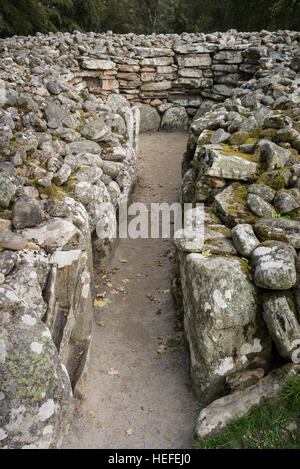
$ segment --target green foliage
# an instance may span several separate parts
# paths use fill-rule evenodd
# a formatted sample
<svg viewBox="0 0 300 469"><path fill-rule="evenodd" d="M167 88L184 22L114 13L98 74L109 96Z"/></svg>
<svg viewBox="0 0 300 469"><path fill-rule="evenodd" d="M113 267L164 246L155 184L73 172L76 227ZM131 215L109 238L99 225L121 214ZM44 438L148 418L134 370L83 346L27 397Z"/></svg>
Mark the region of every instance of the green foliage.
<svg viewBox="0 0 300 469"><path fill-rule="evenodd" d="M15 34L24 35L33 34L38 31L45 33L49 31L71 31L75 29L97 32L111 30L116 33L134 32L140 34L183 32L202 32L225 31L232 28L242 31L266 29L299 29L300 5L299 0L246 0L199 0L50 0L0 0L0 36L4 37Z"/></svg>
<svg viewBox="0 0 300 469"><path fill-rule="evenodd" d="M300 376L289 378L282 390L277 396L267 399L264 403L253 408L246 416L233 420L227 425L225 429L215 436L196 441L195 446L196 449L299 449L300 445Z"/></svg>

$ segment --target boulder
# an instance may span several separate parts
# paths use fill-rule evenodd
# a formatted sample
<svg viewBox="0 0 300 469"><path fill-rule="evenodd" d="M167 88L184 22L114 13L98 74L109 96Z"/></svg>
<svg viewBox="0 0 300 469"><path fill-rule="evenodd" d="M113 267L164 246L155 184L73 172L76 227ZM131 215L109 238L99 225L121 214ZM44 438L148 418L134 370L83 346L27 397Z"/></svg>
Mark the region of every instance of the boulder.
<svg viewBox="0 0 300 469"><path fill-rule="evenodd" d="M104 142L110 139L111 137L111 130L109 126L104 123L105 122L100 119L95 120L95 121L88 123L81 128L80 131L81 135L88 140L91 140L97 142Z"/></svg>
<svg viewBox="0 0 300 469"><path fill-rule="evenodd" d="M258 195L252 193L248 193L247 198L247 203L252 212L258 217L271 217L276 215L276 212L272 205L267 202L264 200Z"/></svg>
<svg viewBox="0 0 300 469"><path fill-rule="evenodd" d="M189 120L188 115L184 107L172 107L165 112L162 119L161 126L161 130L166 131L170 131L170 132L178 130L187 130Z"/></svg>
<svg viewBox="0 0 300 469"><path fill-rule="evenodd" d="M265 365L269 355L269 341L260 334L265 329L263 325L258 328L256 322L256 313L257 307L255 290L247 275L247 264L237 257L207 256L192 253L185 257L181 255L181 278L184 306L184 321L186 337L189 343L191 360L190 365L194 393L200 401L206 403L211 401L216 395L224 390L226 376L240 369L246 368L254 361Z"/></svg>
<svg viewBox="0 0 300 469"><path fill-rule="evenodd" d="M39 227L35 228L27 228L22 231L22 235L36 243L50 253L53 253L56 249L64 247L64 249L77 247L80 246L81 240L80 231L69 221L58 218L54 218L49 222L45 223Z"/></svg>
<svg viewBox="0 0 300 469"><path fill-rule="evenodd" d="M4 208L8 208L11 201L17 189L13 179L9 175L4 172L0 172L0 207Z"/></svg>
<svg viewBox="0 0 300 469"><path fill-rule="evenodd" d="M288 150L283 148L268 140L262 140L258 142L258 149L260 153L261 160L267 164L267 168L269 171L273 170L277 168L283 168L288 162L292 153Z"/></svg>
<svg viewBox="0 0 300 469"><path fill-rule="evenodd" d="M140 116L140 131L141 133L146 132L155 132L159 129L160 125L160 117L159 113L153 106L145 104L143 104L139 106Z"/></svg>
<svg viewBox="0 0 300 469"><path fill-rule="evenodd" d="M71 418L73 403L71 385L66 369L62 365L48 329L45 324L36 317L30 306L7 285L0 287L1 332L0 345L0 366L1 382L0 405L0 447L12 449L48 449L60 447L67 425Z"/></svg>
<svg viewBox="0 0 300 469"><path fill-rule="evenodd" d="M278 241L266 241L257 247L252 253L253 273L253 279L256 285L262 288L274 290L287 290L293 287L296 282L296 271L295 264L296 252L293 247L285 243Z"/></svg>
<svg viewBox="0 0 300 469"><path fill-rule="evenodd" d="M12 223L15 229L21 229L38 225L42 222L42 213L40 205L36 199L31 197L23 196L18 198L13 207L12 214Z"/></svg>
<svg viewBox="0 0 300 469"><path fill-rule="evenodd" d="M280 355L284 358L289 360L293 360L293 353L299 347L300 341L300 325L297 318L296 308L291 295L280 293L273 293L275 294L266 295L263 302L263 317L267 325L270 334L275 344Z"/></svg>
<svg viewBox="0 0 300 469"><path fill-rule="evenodd" d="M196 433L199 438L205 438L216 434L224 429L231 420L244 416L255 406L260 404L265 399L272 396L282 388L288 377L292 376L296 376L300 374L300 367L296 365L293 366L287 365L280 369L273 371L264 378L260 380L255 384L242 391L238 391L234 393L216 400L200 412L197 422L196 429Z"/></svg>
<svg viewBox="0 0 300 469"><path fill-rule="evenodd" d="M282 241L291 244L294 248L299 249L300 247L300 221L283 218L264 218L266 219L259 220L255 223L254 230L257 236L261 242L268 240L273 240Z"/></svg>
<svg viewBox="0 0 300 469"><path fill-rule="evenodd" d="M232 184L225 189L220 193L215 196L215 205L217 214L225 224L233 228L235 225L245 223L252 224L256 222L257 218L249 209L247 205L247 194L248 186L237 182Z"/></svg>
<svg viewBox="0 0 300 469"><path fill-rule="evenodd" d="M255 235L254 231L252 226L248 224L237 224L231 231L232 238L234 245L241 256L246 257L250 257L253 251L260 243L260 242Z"/></svg>
<svg viewBox="0 0 300 469"><path fill-rule="evenodd" d="M252 180L257 170L257 162L248 155L240 153L221 145L205 145L200 151L197 157L200 164L200 171L202 175L217 177L227 179L233 179L247 181Z"/></svg>

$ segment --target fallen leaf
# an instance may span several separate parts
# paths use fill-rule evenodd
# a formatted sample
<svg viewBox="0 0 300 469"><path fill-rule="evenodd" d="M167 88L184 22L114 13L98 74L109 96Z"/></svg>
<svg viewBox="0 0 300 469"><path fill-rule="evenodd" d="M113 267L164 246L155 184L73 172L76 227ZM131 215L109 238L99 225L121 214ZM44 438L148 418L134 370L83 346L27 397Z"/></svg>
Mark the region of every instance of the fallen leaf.
<svg viewBox="0 0 300 469"><path fill-rule="evenodd" d="M92 410L88 411L88 413L89 417L94 418L95 418L96 414L96 412Z"/></svg>
<svg viewBox="0 0 300 469"><path fill-rule="evenodd" d="M166 294L170 294L170 289L165 290L163 291L165 295Z"/></svg>
<svg viewBox="0 0 300 469"><path fill-rule="evenodd" d="M151 294L150 292L145 295L150 299L153 298L152 292Z"/></svg>
<svg viewBox="0 0 300 469"><path fill-rule="evenodd" d="M82 408L79 406L75 406L75 409L78 413L82 411Z"/></svg>
<svg viewBox="0 0 300 469"><path fill-rule="evenodd" d="M203 250L201 254L207 257L209 257L211 255L211 251L209 250Z"/></svg>
<svg viewBox="0 0 300 469"><path fill-rule="evenodd" d="M113 289L109 292L114 295L118 295L119 293L117 290Z"/></svg>
<svg viewBox="0 0 300 469"><path fill-rule="evenodd" d="M124 279L123 278L122 283L126 285L130 283L132 281L129 279Z"/></svg>
<svg viewBox="0 0 300 469"><path fill-rule="evenodd" d="M160 345L158 348L157 353L161 355L165 353L166 353L167 347L164 345Z"/></svg>
<svg viewBox="0 0 300 469"><path fill-rule="evenodd" d="M110 289L111 288L113 287L112 283L108 282L107 285Z"/></svg>
<svg viewBox="0 0 300 469"><path fill-rule="evenodd" d="M102 422L98 422L97 424L97 428L100 429L104 426L103 425Z"/></svg>
<svg viewBox="0 0 300 469"><path fill-rule="evenodd" d="M100 322L96 321L96 324L101 327L102 327L102 328L106 326L106 323L103 321L98 321Z"/></svg>
<svg viewBox="0 0 300 469"><path fill-rule="evenodd" d="M128 429L124 432L128 435L126 436L131 436L133 434L133 430L129 428L130 429Z"/></svg>
<svg viewBox="0 0 300 469"><path fill-rule="evenodd" d="M115 376L119 375L119 370L117 370L113 368L111 368L107 373L111 376Z"/></svg>
<svg viewBox="0 0 300 469"><path fill-rule="evenodd" d="M95 300L94 303L94 307L101 308L103 308L107 306L107 305L111 303L111 300L107 299L109 298L105 298L102 300Z"/></svg>
<svg viewBox="0 0 300 469"><path fill-rule="evenodd" d="M127 259L123 259L121 258L120 257L119 262L124 264L128 262Z"/></svg>

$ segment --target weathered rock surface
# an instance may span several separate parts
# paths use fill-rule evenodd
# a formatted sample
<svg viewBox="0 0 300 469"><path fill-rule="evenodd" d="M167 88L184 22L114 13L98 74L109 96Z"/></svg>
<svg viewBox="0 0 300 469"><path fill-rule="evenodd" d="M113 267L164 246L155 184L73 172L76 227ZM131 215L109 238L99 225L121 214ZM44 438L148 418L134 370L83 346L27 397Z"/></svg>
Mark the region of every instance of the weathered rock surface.
<svg viewBox="0 0 300 469"><path fill-rule="evenodd" d="M252 386L243 391L238 391L230 395L220 398L212 403L200 412L196 427L196 433L199 438L203 438L214 435L224 429L227 423L231 420L247 414L254 406L259 404L266 398L270 397L280 390L284 384L285 380L288 376L294 376L300 374L299 366L295 365L292 367L288 366L282 369L275 370Z"/></svg>
<svg viewBox="0 0 300 469"><path fill-rule="evenodd" d="M1 427L0 436L0 444L1 448L18 449L46 449L59 447L67 423L71 417L72 397L72 390L67 372L60 362L57 351L52 341L50 332L43 322L38 319L31 307L8 286L0 286L1 327L0 346L0 361L1 383L0 416Z"/></svg>
<svg viewBox="0 0 300 469"><path fill-rule="evenodd" d="M293 247L285 243L278 241L266 241L257 247L252 254L252 260L254 267L253 277L254 281L259 287L274 290L287 290L293 287L296 282L296 271L295 264L296 252Z"/></svg>
<svg viewBox="0 0 300 469"><path fill-rule="evenodd" d="M296 350L300 343L300 325L297 319L296 307L291 296L282 294L273 294L266 297L263 304L263 316L269 330L271 336L281 356L290 360L293 358L293 352Z"/></svg>
<svg viewBox="0 0 300 469"><path fill-rule="evenodd" d="M255 358L266 365L268 358L268 350L269 344L263 341L257 330L256 317L257 307L254 287L248 279L243 262L239 258L213 257L206 257L201 254L191 254L181 258L181 277L185 315L184 319L186 336L190 346L191 370L194 392L201 402L209 402L223 389L226 376L234 371L248 367Z"/></svg>
<svg viewBox="0 0 300 469"><path fill-rule="evenodd" d="M253 251L260 243L255 234L253 229L251 225L245 224L239 224L234 227L231 231L233 241L236 248L239 253L244 257L250 257Z"/></svg>

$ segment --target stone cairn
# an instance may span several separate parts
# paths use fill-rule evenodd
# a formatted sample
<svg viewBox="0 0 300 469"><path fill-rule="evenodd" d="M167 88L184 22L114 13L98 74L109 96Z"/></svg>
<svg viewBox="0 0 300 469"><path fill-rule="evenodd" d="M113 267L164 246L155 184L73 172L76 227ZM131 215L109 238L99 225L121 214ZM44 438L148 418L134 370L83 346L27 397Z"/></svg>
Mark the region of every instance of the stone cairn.
<svg viewBox="0 0 300 469"><path fill-rule="evenodd" d="M0 448L58 448L72 415L73 395L83 395L88 364L92 317L91 286L94 261L104 262L113 251L114 224L118 202L129 197L135 182L139 131L192 129L183 163L182 202L203 202L206 207L204 247L192 241L177 241L181 269L174 281L174 293L183 307L186 335L190 348L193 389L202 402L228 406L215 399L218 394L240 389L221 399L237 399L238 393L253 392L253 401L278 385L278 374L269 373L278 354L286 362L291 361L300 337L299 315L300 307L300 262L296 252L300 247L300 78L299 33L290 31L247 33L228 33L143 36L103 34L62 33L0 40L0 355ZM199 417L197 432L202 436L212 429L216 410L207 407ZM95 237L95 226L108 228L105 240ZM296 371L297 366L289 366L286 374Z"/></svg>

